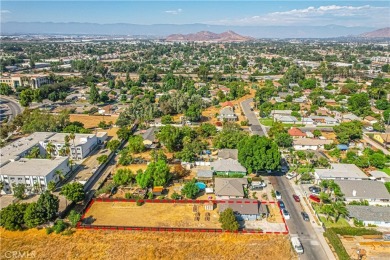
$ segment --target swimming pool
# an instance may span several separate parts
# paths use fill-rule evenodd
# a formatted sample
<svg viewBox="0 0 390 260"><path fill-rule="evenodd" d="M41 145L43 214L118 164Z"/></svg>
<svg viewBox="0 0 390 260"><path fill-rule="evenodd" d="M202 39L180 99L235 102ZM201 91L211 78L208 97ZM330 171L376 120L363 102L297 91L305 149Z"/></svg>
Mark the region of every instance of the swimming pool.
<svg viewBox="0 0 390 260"><path fill-rule="evenodd" d="M199 188L200 190L204 190L206 188L206 184L202 182L197 182L196 184Z"/></svg>

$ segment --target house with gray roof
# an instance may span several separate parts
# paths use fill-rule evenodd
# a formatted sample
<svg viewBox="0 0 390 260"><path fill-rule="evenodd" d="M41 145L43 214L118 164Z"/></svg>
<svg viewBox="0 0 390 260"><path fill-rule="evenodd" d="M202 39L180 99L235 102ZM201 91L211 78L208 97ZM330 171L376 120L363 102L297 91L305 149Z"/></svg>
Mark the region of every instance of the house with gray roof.
<svg viewBox="0 0 390 260"><path fill-rule="evenodd" d="M227 200L233 198L238 198L242 199L245 195L244 188L246 188L248 184L248 180L245 178L215 178L215 191L216 199L221 200Z"/></svg>
<svg viewBox="0 0 390 260"><path fill-rule="evenodd" d="M322 180L359 180L368 179L368 176L357 167L356 165L352 164L340 164L333 163L329 164L331 165L330 169L317 169L319 168L314 169L314 174L316 183L322 182L320 181Z"/></svg>
<svg viewBox="0 0 390 260"><path fill-rule="evenodd" d="M390 182L390 176L385 173L385 172L377 170L373 171L369 171L370 176L371 175L370 179L373 180L375 180L383 182Z"/></svg>
<svg viewBox="0 0 390 260"><path fill-rule="evenodd" d="M237 220L240 221L256 220L261 218L262 215L266 216L268 213L266 206L261 204L258 200L250 199L231 199L230 198L229 203L222 203L218 204L219 211L220 213L224 211L228 208L232 209Z"/></svg>
<svg viewBox="0 0 390 260"><path fill-rule="evenodd" d="M226 175L239 174L243 176L246 175L247 171L245 167L243 166L236 160L230 158L228 159L223 159L215 161L211 163L211 169L218 175L223 176L221 175Z"/></svg>
<svg viewBox="0 0 390 260"><path fill-rule="evenodd" d="M221 159L232 159L237 160L238 158L238 149L222 149L218 150L218 158Z"/></svg>
<svg viewBox="0 0 390 260"><path fill-rule="evenodd" d="M362 201L367 200L370 205L379 205L390 206L390 195L383 182L368 180L335 180L335 183L339 185L341 191L344 195L344 198L346 202L358 201Z"/></svg>
<svg viewBox="0 0 390 260"><path fill-rule="evenodd" d="M224 107L220 112L217 118L221 121L237 121L238 119L237 115L234 112L233 108L228 106L226 107Z"/></svg>
<svg viewBox="0 0 390 260"><path fill-rule="evenodd" d="M143 144L148 148L153 148L157 147L157 143L155 134L156 130L156 128L155 127L151 127L147 129L142 135L143 140Z"/></svg>
<svg viewBox="0 0 390 260"><path fill-rule="evenodd" d="M204 181L209 182L207 181L212 181L213 175L213 171L211 170L198 170L197 173L197 180L202 181Z"/></svg>
<svg viewBox="0 0 390 260"><path fill-rule="evenodd" d="M346 206L347 208L349 213L349 217L357 220L362 221L365 226L371 225L375 225L379 227L385 227L390 228L390 207L365 206L348 205Z"/></svg>

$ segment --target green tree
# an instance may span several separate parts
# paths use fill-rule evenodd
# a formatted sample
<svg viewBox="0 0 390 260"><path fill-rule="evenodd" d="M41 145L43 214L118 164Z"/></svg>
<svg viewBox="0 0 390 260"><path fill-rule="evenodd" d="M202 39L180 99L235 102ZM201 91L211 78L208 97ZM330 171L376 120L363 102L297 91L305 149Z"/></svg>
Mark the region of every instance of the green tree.
<svg viewBox="0 0 390 260"><path fill-rule="evenodd" d="M322 134L320 130L317 129L313 131L313 133L314 137L318 138L318 137L322 136Z"/></svg>
<svg viewBox="0 0 390 260"><path fill-rule="evenodd" d="M54 219L57 215L59 208L59 201L58 197L52 194L48 191L44 191L40 196L37 202L37 206L39 209L39 211L43 213L44 219L45 221L49 221Z"/></svg>
<svg viewBox="0 0 390 260"><path fill-rule="evenodd" d="M75 227L80 220L81 219L81 215L74 210L71 210L68 216L68 219L71 223L72 227Z"/></svg>
<svg viewBox="0 0 390 260"><path fill-rule="evenodd" d="M383 154L379 153L375 153L369 156L369 161L371 165L377 168L382 169L385 167L386 161L386 156Z"/></svg>
<svg viewBox="0 0 390 260"><path fill-rule="evenodd" d="M239 126L237 124L231 123L225 123L222 130L214 137L213 142L215 148L221 149L226 148L233 149L237 148L239 141L243 139L247 135L241 131Z"/></svg>
<svg viewBox="0 0 390 260"><path fill-rule="evenodd" d="M345 217L348 216L348 211L344 203L340 201L338 201L332 204L334 213L335 215L335 222L337 223L340 217L343 216Z"/></svg>
<svg viewBox="0 0 390 260"><path fill-rule="evenodd" d="M4 83L1 83L0 86L0 94L3 95L9 96L9 95L13 94L13 89L11 87Z"/></svg>
<svg viewBox="0 0 390 260"><path fill-rule="evenodd" d="M162 160L158 160L157 162L150 162L144 174L148 174L148 175L152 176L153 184L153 186L163 186L167 184L171 177L169 165L166 162Z"/></svg>
<svg viewBox="0 0 390 260"><path fill-rule="evenodd" d="M15 185L14 186L13 188L14 196L17 198L21 200L25 198L25 194L26 188L25 184L22 184L20 183Z"/></svg>
<svg viewBox="0 0 390 260"><path fill-rule="evenodd" d="M56 186L56 182L52 180L50 181L49 182L47 187L48 191L53 192L55 190Z"/></svg>
<svg viewBox="0 0 390 260"><path fill-rule="evenodd" d="M195 199L197 194L199 193L199 188L196 184L196 180L194 179L189 182L187 182L184 186L181 191L182 195L190 199Z"/></svg>
<svg viewBox="0 0 390 260"><path fill-rule="evenodd" d="M351 96L348 100L348 102L349 110L358 115L362 115L367 113L367 111L371 111L370 106L369 97L367 93L359 93Z"/></svg>
<svg viewBox="0 0 390 260"><path fill-rule="evenodd" d="M231 208L227 208L227 209L220 213L219 221L223 230L232 231L237 231L239 228L239 224L235 217L233 210Z"/></svg>
<svg viewBox="0 0 390 260"><path fill-rule="evenodd" d="M117 132L117 135L120 140L125 140L129 138L131 136L132 132L130 128L125 126L120 128L119 128Z"/></svg>
<svg viewBox="0 0 390 260"><path fill-rule="evenodd" d="M44 212L42 212L40 208L36 202L33 202L28 205L24 214L24 221L27 227L32 228L33 228L45 222L45 219Z"/></svg>
<svg viewBox="0 0 390 260"><path fill-rule="evenodd" d="M116 140L112 140L107 143L107 147L110 151L114 152L115 151L119 148L120 144L120 141L115 139Z"/></svg>
<svg viewBox="0 0 390 260"><path fill-rule="evenodd" d="M100 164L101 164L105 163L108 159L108 155L104 155L106 154L102 155L96 158L99 163Z"/></svg>
<svg viewBox="0 0 390 260"><path fill-rule="evenodd" d="M92 84L90 88L89 95L89 100L90 104L97 104L100 100L100 96L98 90L94 84Z"/></svg>
<svg viewBox="0 0 390 260"><path fill-rule="evenodd" d="M84 187L81 183L77 182L72 182L74 183L69 183L63 186L61 190L60 194L65 196L67 200L69 200L76 203L82 201L85 197Z"/></svg>
<svg viewBox="0 0 390 260"><path fill-rule="evenodd" d="M128 148L131 153L139 153L145 151L146 149L145 145L144 145L142 136L137 135L135 136L131 136L129 139L128 144Z"/></svg>
<svg viewBox="0 0 390 260"><path fill-rule="evenodd" d="M168 115L164 115L163 117L162 115L161 122L163 124L171 124L173 123L173 119L172 116Z"/></svg>
<svg viewBox="0 0 390 260"><path fill-rule="evenodd" d="M140 171L137 171L136 179L137 185L144 189L148 187L152 184L153 178L152 180L151 172L149 171L142 172L142 170L138 170Z"/></svg>
<svg viewBox="0 0 390 260"><path fill-rule="evenodd" d="M24 215L28 204L24 203L20 204L16 203L13 203L4 208L0 211L0 226L1 226L7 230L15 231L16 230L22 230L22 228L24 224Z"/></svg>
<svg viewBox="0 0 390 260"><path fill-rule="evenodd" d="M201 107L197 104L191 104L185 112L185 116L191 121L198 122L196 121L200 121L201 117Z"/></svg>
<svg viewBox="0 0 390 260"><path fill-rule="evenodd" d="M252 172L260 170L276 170L279 166L281 157L278 148L277 144L270 139L265 137L255 135L253 136L244 138L239 142L238 147L238 160L243 166L247 168L248 172Z"/></svg>
<svg viewBox="0 0 390 260"><path fill-rule="evenodd" d="M200 134L202 137L206 137L215 136L217 132L217 129L215 125L208 123L202 123L200 127Z"/></svg>
<svg viewBox="0 0 390 260"><path fill-rule="evenodd" d="M350 122L344 122L339 125L334 127L334 130L338 139L340 143L344 144L348 144L350 141L363 138L362 137L362 123L358 121L354 121Z"/></svg>
<svg viewBox="0 0 390 260"><path fill-rule="evenodd" d="M268 136L272 138L272 137L276 136L276 135L281 133L285 133L287 132L284 127L284 125L280 122L274 122L274 123L271 127L268 132Z"/></svg>
<svg viewBox="0 0 390 260"><path fill-rule="evenodd" d="M182 135L180 129L170 125L167 125L162 127L160 131L157 135L160 141L170 152L179 150L180 149L182 145L181 141L182 139Z"/></svg>
<svg viewBox="0 0 390 260"><path fill-rule="evenodd" d="M117 185L126 185L131 183L135 180L135 176L131 170L126 168L124 169L118 169L113 177L113 182Z"/></svg>
<svg viewBox="0 0 390 260"><path fill-rule="evenodd" d="M276 142L278 146L283 147L285 148L290 147L293 145L293 138L287 133L282 133L284 132L277 134L275 137L275 142Z"/></svg>

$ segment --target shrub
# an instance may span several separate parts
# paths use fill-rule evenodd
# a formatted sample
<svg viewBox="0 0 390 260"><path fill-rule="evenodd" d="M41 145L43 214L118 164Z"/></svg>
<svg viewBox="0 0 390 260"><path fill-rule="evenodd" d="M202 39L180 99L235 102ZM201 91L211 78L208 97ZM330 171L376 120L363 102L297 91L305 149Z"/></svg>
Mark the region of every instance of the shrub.
<svg viewBox="0 0 390 260"><path fill-rule="evenodd" d="M148 195L148 199L153 199L154 196L152 192L149 192Z"/></svg>
<svg viewBox="0 0 390 260"><path fill-rule="evenodd" d="M175 192L171 195L171 199L176 200L181 198L180 194L179 194L176 192Z"/></svg>
<svg viewBox="0 0 390 260"><path fill-rule="evenodd" d="M355 219L353 221L355 226L358 227L363 227L364 225L362 221Z"/></svg>
<svg viewBox="0 0 390 260"><path fill-rule="evenodd" d="M48 227L44 230L46 230L46 234L48 234L48 235L52 233L54 231L52 227Z"/></svg>
<svg viewBox="0 0 390 260"><path fill-rule="evenodd" d="M64 231L63 230L62 235L68 236L71 235L76 231L74 231L70 229Z"/></svg>
<svg viewBox="0 0 390 260"><path fill-rule="evenodd" d="M349 260L350 258L342 243L337 234L334 230L333 228L329 228L323 233L324 237L326 237L334 249L337 255L339 260Z"/></svg>
<svg viewBox="0 0 390 260"><path fill-rule="evenodd" d="M144 203L144 202L138 199L136 202L137 207L138 206L142 206Z"/></svg>
<svg viewBox="0 0 390 260"><path fill-rule="evenodd" d="M347 227L343 227L341 228L331 228L335 231L334 232L340 235L358 236L369 235L378 235L382 234L381 232L371 229L361 228Z"/></svg>
<svg viewBox="0 0 390 260"><path fill-rule="evenodd" d="M66 227L66 223L62 220L58 220L53 227L53 231L54 230L56 234L58 234L65 230L67 226Z"/></svg>
<svg viewBox="0 0 390 260"><path fill-rule="evenodd" d="M127 199L131 199L133 197L131 193L125 193L125 198Z"/></svg>

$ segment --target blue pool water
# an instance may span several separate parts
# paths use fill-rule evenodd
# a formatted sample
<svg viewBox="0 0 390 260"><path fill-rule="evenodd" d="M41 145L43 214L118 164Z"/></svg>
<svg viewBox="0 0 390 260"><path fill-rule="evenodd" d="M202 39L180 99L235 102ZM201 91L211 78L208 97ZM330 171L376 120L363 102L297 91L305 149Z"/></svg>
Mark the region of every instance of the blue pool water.
<svg viewBox="0 0 390 260"><path fill-rule="evenodd" d="M196 184L199 188L200 190L204 190L206 188L206 184L202 182L197 182Z"/></svg>

